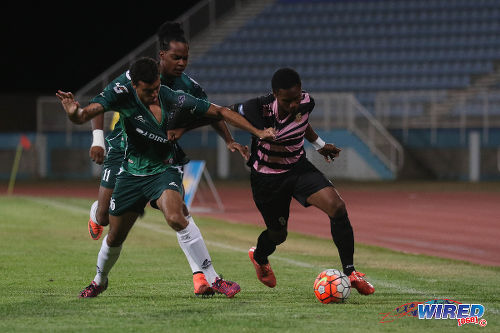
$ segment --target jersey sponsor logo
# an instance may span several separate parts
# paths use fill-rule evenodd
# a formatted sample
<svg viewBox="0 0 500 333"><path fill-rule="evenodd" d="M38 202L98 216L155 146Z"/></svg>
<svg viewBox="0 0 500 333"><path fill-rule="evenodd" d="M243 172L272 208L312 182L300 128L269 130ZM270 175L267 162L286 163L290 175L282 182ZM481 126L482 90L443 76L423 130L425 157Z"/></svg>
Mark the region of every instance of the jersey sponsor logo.
<svg viewBox="0 0 500 333"><path fill-rule="evenodd" d="M136 128L136 132L149 139L155 141L162 143L167 143L168 141L168 139L157 135L156 134L145 131L139 128Z"/></svg>
<svg viewBox="0 0 500 333"><path fill-rule="evenodd" d="M193 114L194 114L194 113L196 109L196 105L194 108L190 110L190 113Z"/></svg>
<svg viewBox="0 0 500 333"><path fill-rule="evenodd" d="M180 187L176 184L178 183L176 183L172 181L172 182L169 183L169 186L175 186L176 188Z"/></svg>

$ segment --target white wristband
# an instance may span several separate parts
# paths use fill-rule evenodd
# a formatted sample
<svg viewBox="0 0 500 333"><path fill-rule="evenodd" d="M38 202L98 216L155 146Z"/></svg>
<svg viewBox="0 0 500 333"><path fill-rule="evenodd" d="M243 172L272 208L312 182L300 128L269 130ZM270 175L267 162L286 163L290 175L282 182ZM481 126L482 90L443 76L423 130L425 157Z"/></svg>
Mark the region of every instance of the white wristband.
<svg viewBox="0 0 500 333"><path fill-rule="evenodd" d="M318 136L318 137L315 141L311 143L316 150L319 150L324 147L326 143Z"/></svg>
<svg viewBox="0 0 500 333"><path fill-rule="evenodd" d="M104 134L103 130L99 129L96 129L92 131L93 137L92 146L98 146L103 148L104 149L105 149L104 138Z"/></svg>

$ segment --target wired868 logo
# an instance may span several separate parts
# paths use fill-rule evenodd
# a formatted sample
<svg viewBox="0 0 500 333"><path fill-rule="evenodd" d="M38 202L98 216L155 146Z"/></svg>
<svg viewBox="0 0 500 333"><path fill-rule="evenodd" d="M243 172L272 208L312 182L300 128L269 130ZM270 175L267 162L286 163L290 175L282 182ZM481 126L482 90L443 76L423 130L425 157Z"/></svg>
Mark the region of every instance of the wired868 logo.
<svg viewBox="0 0 500 333"><path fill-rule="evenodd" d="M391 322L399 318L406 316L418 317L418 319L452 319L457 320L457 325L461 326L465 324L477 324L482 327L487 326L487 321L481 318L484 314L485 310L484 306L480 304L463 304L454 300L444 299L436 299L423 302L413 302L404 304L396 308L393 312L387 313L382 313L383 317L380 322L385 323Z"/></svg>

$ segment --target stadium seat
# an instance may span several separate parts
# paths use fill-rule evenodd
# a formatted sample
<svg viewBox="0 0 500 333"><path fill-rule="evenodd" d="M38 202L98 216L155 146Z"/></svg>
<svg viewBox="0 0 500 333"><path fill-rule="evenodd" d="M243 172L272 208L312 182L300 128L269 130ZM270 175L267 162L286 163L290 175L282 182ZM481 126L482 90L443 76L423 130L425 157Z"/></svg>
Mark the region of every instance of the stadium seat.
<svg viewBox="0 0 500 333"><path fill-rule="evenodd" d="M373 96L376 91L426 89L445 89L465 88L471 83L471 77L492 72L494 61L500 59L500 1L494 0L426 0L330 1L278 0L202 57L190 63L190 70L209 93L232 92L262 92L260 85L268 83L269 77L276 68L287 66L296 68L301 74L309 89L317 91L353 91L359 96ZM362 103L370 104L367 98L363 98Z"/></svg>

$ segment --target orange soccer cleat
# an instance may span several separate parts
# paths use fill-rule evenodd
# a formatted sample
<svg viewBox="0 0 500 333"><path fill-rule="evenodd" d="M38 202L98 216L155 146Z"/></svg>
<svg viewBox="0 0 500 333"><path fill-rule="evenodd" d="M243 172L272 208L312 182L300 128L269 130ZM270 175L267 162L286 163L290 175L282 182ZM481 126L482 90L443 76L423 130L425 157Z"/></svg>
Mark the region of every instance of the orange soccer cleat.
<svg viewBox="0 0 500 333"><path fill-rule="evenodd" d="M193 274L193 278L194 292L196 296L199 296L206 297L214 295L214 291L209 284L206 279L204 274L200 272Z"/></svg>
<svg viewBox="0 0 500 333"><path fill-rule="evenodd" d="M91 237L93 240L97 240L101 237L103 230L103 226L100 225L89 219L88 226L89 233Z"/></svg>

